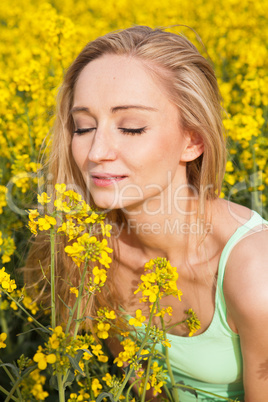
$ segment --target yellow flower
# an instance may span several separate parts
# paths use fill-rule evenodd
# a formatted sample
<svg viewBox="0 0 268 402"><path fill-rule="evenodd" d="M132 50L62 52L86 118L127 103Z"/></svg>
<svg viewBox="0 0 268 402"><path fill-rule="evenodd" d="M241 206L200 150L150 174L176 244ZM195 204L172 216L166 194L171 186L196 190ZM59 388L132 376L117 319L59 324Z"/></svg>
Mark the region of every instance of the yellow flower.
<svg viewBox="0 0 268 402"><path fill-rule="evenodd" d="M10 307L14 310L16 310L14 311L18 310L18 308L17 304L13 301L10 303Z"/></svg>
<svg viewBox="0 0 268 402"><path fill-rule="evenodd" d="M187 320L186 320L188 327L190 331L189 333L189 337L190 337L201 328L201 326L200 322L197 317L196 313L190 308L189 310L185 311L185 312L188 316Z"/></svg>
<svg viewBox="0 0 268 402"><path fill-rule="evenodd" d="M81 195L77 193L72 190L69 190L64 192L64 195L70 198L71 200L79 202L82 201L82 197Z"/></svg>
<svg viewBox="0 0 268 402"><path fill-rule="evenodd" d="M170 349L171 345L168 339L166 339L160 342L165 346L169 347Z"/></svg>
<svg viewBox="0 0 268 402"><path fill-rule="evenodd" d="M85 226L83 225L76 225L75 222L74 223L71 217L67 220L67 221L62 223L62 225L58 228L58 232L64 232L69 238L69 240L72 240L78 236L85 228Z"/></svg>
<svg viewBox="0 0 268 402"><path fill-rule="evenodd" d="M26 295L23 298L22 302L26 308L30 310L33 315L35 315L39 309L36 302L33 302L32 298L30 296Z"/></svg>
<svg viewBox="0 0 268 402"><path fill-rule="evenodd" d="M34 221L30 221L28 224L28 226L31 231L34 235L37 235L37 223Z"/></svg>
<svg viewBox="0 0 268 402"><path fill-rule="evenodd" d="M57 199L54 201L54 205L58 211L62 211L67 213L71 211L71 209L67 204L67 203L62 201L62 199Z"/></svg>
<svg viewBox="0 0 268 402"><path fill-rule="evenodd" d="M235 184L236 180L235 176L227 173L225 175L225 180L228 184L233 185Z"/></svg>
<svg viewBox="0 0 268 402"><path fill-rule="evenodd" d="M112 226L110 224L106 224L106 226L103 221L100 222L102 233L102 235L105 236L110 237L111 235Z"/></svg>
<svg viewBox="0 0 268 402"><path fill-rule="evenodd" d="M65 247L65 251L73 260L77 265L78 266L79 266L82 264L80 263L84 261L84 256L83 254L85 250L85 247L76 242L71 246L67 246Z"/></svg>
<svg viewBox="0 0 268 402"><path fill-rule="evenodd" d="M77 295L75 296L78 297L78 293L79 293L78 289L74 287L71 287L70 289L70 293Z"/></svg>
<svg viewBox="0 0 268 402"><path fill-rule="evenodd" d="M67 402L72 402L77 401L78 395L76 393L72 393L71 392L70 397Z"/></svg>
<svg viewBox="0 0 268 402"><path fill-rule="evenodd" d="M85 223L95 223L98 217L98 213L97 215L96 213L92 211L90 215L90 216L85 219Z"/></svg>
<svg viewBox="0 0 268 402"><path fill-rule="evenodd" d="M137 327L141 327L143 322L146 320L146 317L142 315L142 311L139 309L137 310L136 311L136 317L129 320L129 324L132 325L136 326Z"/></svg>
<svg viewBox="0 0 268 402"><path fill-rule="evenodd" d="M66 186L63 182L62 184L56 184L55 187L56 191L60 194L63 194L66 190Z"/></svg>
<svg viewBox="0 0 268 402"><path fill-rule="evenodd" d="M49 338L49 343L51 347L51 348L56 349L58 348L60 344L60 340L65 338L65 334L63 331L61 326L57 326L53 331L53 333ZM51 330L53 329L51 328L50 328Z"/></svg>
<svg viewBox="0 0 268 402"><path fill-rule="evenodd" d="M9 237L6 238L2 239L1 240L0 251L3 255L2 256L2 263L5 263L10 261L11 259L10 257L14 252L16 248L13 238Z"/></svg>
<svg viewBox="0 0 268 402"><path fill-rule="evenodd" d="M32 222L33 221L39 216L40 216L39 211L38 213L37 209L29 209L29 218Z"/></svg>
<svg viewBox="0 0 268 402"><path fill-rule="evenodd" d="M40 375L40 371L41 370L37 369L33 371L29 374L29 376L30 394L32 394L35 400L39 400L43 401L45 398L49 396L48 392L43 390L43 385L46 381L46 377L42 375ZM28 378L23 385L22 383L23 388L26 388Z"/></svg>
<svg viewBox="0 0 268 402"><path fill-rule="evenodd" d="M98 356L98 361L103 362L101 363L106 363L108 360L108 356L103 355L99 355L101 356Z"/></svg>
<svg viewBox="0 0 268 402"><path fill-rule="evenodd" d="M96 379L93 379L91 386L93 392L95 397L99 395L100 392L98 391L103 388L102 387L102 386L99 381L99 380L95 378Z"/></svg>
<svg viewBox="0 0 268 402"><path fill-rule="evenodd" d="M107 240L103 239L100 243L95 236L92 236L88 233L84 233L83 235L77 238L77 242L74 242L72 246L65 247L65 251L73 260L79 267L82 262L86 259L93 261L97 260L108 269L111 259L107 253L111 253L113 250L107 246Z"/></svg>
<svg viewBox="0 0 268 402"><path fill-rule="evenodd" d="M9 274L5 272L5 267L3 267L0 271L0 284L4 290L10 293L14 291L17 287L15 281L10 279L10 275Z"/></svg>
<svg viewBox="0 0 268 402"><path fill-rule="evenodd" d="M142 378L139 386L139 392L142 393L144 388L145 382L145 378ZM148 381L146 384L146 390L149 390L151 387L150 383Z"/></svg>
<svg viewBox="0 0 268 402"><path fill-rule="evenodd" d="M109 323L105 323L101 322L97 324L97 336L102 339L107 339L109 335L108 332L110 328L110 324Z"/></svg>
<svg viewBox="0 0 268 402"><path fill-rule="evenodd" d="M104 283L106 281L107 277L106 271L103 269L99 269L98 266L96 266L93 268L94 282L95 284Z"/></svg>
<svg viewBox="0 0 268 402"><path fill-rule="evenodd" d="M91 359L92 357L92 355L87 352L84 352L83 357L83 359L87 361Z"/></svg>
<svg viewBox="0 0 268 402"><path fill-rule="evenodd" d="M94 345L90 346L92 347L92 352L96 357L97 355L98 361L102 362L106 362L108 361L108 357L104 355L104 352L102 351L102 347L99 343L98 345Z"/></svg>
<svg viewBox="0 0 268 402"><path fill-rule="evenodd" d="M58 326L56 327L55 327L54 331L57 335L58 336L64 335L64 333L62 327L63 326Z"/></svg>
<svg viewBox="0 0 268 402"><path fill-rule="evenodd" d="M44 192L40 195L39 194L37 195L38 203L41 203L39 204L44 205L50 202L51 200L51 196L48 196L48 194Z"/></svg>
<svg viewBox="0 0 268 402"><path fill-rule="evenodd" d="M105 314L106 318L111 319L116 319L116 315L114 311L112 310L110 311L106 311Z"/></svg>
<svg viewBox="0 0 268 402"><path fill-rule="evenodd" d="M112 385L112 376L108 373L107 372L103 378L102 376L102 380L106 382L106 383L110 388Z"/></svg>
<svg viewBox="0 0 268 402"><path fill-rule="evenodd" d="M164 317L166 313L170 316L172 316L173 309L171 309L173 308L169 306L166 308L162 308L159 312L155 314L155 316Z"/></svg>
<svg viewBox="0 0 268 402"><path fill-rule="evenodd" d="M54 354L49 354L48 356L47 354L46 360L47 358L47 363L52 364L56 362L56 355Z"/></svg>
<svg viewBox="0 0 268 402"><path fill-rule="evenodd" d="M45 218L39 218L37 222L38 226L39 226L39 230L41 230L41 231L50 229L51 227L56 225L57 222L55 218L47 215L45 215Z"/></svg>
<svg viewBox="0 0 268 402"><path fill-rule="evenodd" d="M47 368L47 364L52 364L56 362L56 355L54 354L45 355L45 354L41 352L42 348L40 346L36 354L34 355L33 359L37 364L38 362L38 367L40 370L44 370Z"/></svg>
<svg viewBox="0 0 268 402"><path fill-rule="evenodd" d="M142 292L143 297L139 300L142 302L146 302L149 298L149 302L154 303L157 299L157 298L161 299L165 295L172 295L180 300L182 293L177 287L177 283L178 275L176 267L172 267L169 261L164 258L159 257L151 260L145 264L145 271L149 271L149 272L141 276L141 282L138 287L138 288L134 293Z"/></svg>
<svg viewBox="0 0 268 402"><path fill-rule="evenodd" d="M125 362L130 362L133 357L134 357L136 353L139 349L139 347L135 342L128 338L127 338L120 342L124 349L123 351L119 353L119 355L114 359L114 363L116 363L118 367L122 367Z"/></svg>
<svg viewBox="0 0 268 402"><path fill-rule="evenodd" d="M38 363L38 368L41 370L45 370L47 366L47 362L45 354L42 353L42 352L38 352L34 355L33 360Z"/></svg>
<svg viewBox="0 0 268 402"><path fill-rule="evenodd" d="M226 171L228 172L232 172L234 169L232 161L227 161L226 166Z"/></svg>
<svg viewBox="0 0 268 402"><path fill-rule="evenodd" d="M5 333L1 333L0 336L0 348L5 348L6 346L6 344L4 343L7 337L7 334Z"/></svg>

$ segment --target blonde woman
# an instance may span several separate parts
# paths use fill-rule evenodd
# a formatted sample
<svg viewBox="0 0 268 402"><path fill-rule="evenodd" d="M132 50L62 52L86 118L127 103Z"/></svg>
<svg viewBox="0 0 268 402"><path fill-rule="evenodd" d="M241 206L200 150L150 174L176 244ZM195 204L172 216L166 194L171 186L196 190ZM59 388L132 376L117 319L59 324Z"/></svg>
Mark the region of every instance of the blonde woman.
<svg viewBox="0 0 268 402"><path fill-rule="evenodd" d="M54 183L65 183L81 191L85 199L107 212L107 221L113 224L114 261L103 296L97 296L89 314L99 305L108 305L133 315L140 306L137 296L133 292L147 261L152 258L165 257L178 269L179 285L183 293L182 301L166 297L162 303L173 308L172 324L185 319L185 310L192 308L200 319L201 327L190 339L186 326L174 326L168 335L171 342L171 362L175 380L222 397L252 402L268 402L268 291L268 236L266 224L258 214L246 208L219 198L226 160L225 142L222 131L220 97L216 79L212 67L184 37L158 29L138 26L100 37L84 48L67 72L61 89L50 164L50 173ZM49 253L42 242L36 242L30 253L27 267L31 277L40 275L38 260L47 261ZM72 263L64 256L62 244L58 251L58 278L69 278L78 283ZM68 288L61 279L57 291L66 302L70 302ZM189 392L178 391L181 402L196 401L195 395ZM201 401L219 401L216 397L200 392L197 398ZM111 346L113 354L119 349L115 342Z"/></svg>

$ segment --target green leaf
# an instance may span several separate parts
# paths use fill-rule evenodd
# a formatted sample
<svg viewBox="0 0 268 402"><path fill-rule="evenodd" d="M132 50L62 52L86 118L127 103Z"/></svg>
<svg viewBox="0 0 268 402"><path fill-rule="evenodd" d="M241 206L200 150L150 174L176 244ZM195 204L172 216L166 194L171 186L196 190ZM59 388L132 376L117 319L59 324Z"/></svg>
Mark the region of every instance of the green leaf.
<svg viewBox="0 0 268 402"><path fill-rule="evenodd" d="M109 398L111 402L114 402L114 399L112 394L110 393L104 392L100 394L99 395L96 400L96 402L101 402L103 399L108 397Z"/></svg>
<svg viewBox="0 0 268 402"><path fill-rule="evenodd" d="M74 373L73 373L70 371L66 380L64 384L65 387L67 387L71 386L75 377Z"/></svg>
<svg viewBox="0 0 268 402"><path fill-rule="evenodd" d="M79 365L79 361L80 361L82 356L84 353L84 351L83 350L79 350L75 357L75 358L67 354L67 358L68 357L71 364L75 370L80 371L78 372L84 376L85 376L85 374L82 369L81 369Z"/></svg>
<svg viewBox="0 0 268 402"><path fill-rule="evenodd" d="M4 367L9 367L17 378L20 378L21 377L19 371L18 367L16 365L9 363L2 363L1 365L0 363L0 367L6 366Z"/></svg>

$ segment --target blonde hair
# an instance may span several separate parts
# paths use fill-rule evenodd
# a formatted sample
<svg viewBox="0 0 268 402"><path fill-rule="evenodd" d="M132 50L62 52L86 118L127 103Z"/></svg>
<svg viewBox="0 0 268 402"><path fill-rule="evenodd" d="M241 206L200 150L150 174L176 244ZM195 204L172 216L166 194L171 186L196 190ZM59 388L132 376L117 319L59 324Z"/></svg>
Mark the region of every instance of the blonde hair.
<svg viewBox="0 0 268 402"><path fill-rule="evenodd" d="M109 33L87 44L69 68L66 74L59 94L56 120L49 166L53 184L62 183L80 191L89 203L93 203L81 174L75 163L71 150L72 135L74 128L71 112L75 88L78 77L85 66L92 61L106 54L125 55L139 59L161 82L166 88L171 101L177 105L180 115L182 128L200 137L205 145L203 154L186 165L188 183L198 191L199 197L199 209L208 200L216 198L220 193L226 160L226 150L222 127L222 119L221 100L216 78L212 67L208 61L201 55L193 44L184 37L161 29L154 29L144 26L135 26L124 30ZM58 248L58 276L57 290L63 300L68 304L71 297L68 291L67 281L71 280L74 285L78 280L71 271L75 269L64 254L63 243ZM47 248L42 241L38 247L38 240L30 252L27 264L26 276L35 270L37 276L36 283L41 274L37 258L46 260L48 265L49 258ZM90 309L94 309L100 304L110 304L115 308L119 301L114 295L111 277L103 296L98 295ZM124 219L119 211L113 211L108 214L108 219L116 221ZM63 305L58 309L62 311Z"/></svg>

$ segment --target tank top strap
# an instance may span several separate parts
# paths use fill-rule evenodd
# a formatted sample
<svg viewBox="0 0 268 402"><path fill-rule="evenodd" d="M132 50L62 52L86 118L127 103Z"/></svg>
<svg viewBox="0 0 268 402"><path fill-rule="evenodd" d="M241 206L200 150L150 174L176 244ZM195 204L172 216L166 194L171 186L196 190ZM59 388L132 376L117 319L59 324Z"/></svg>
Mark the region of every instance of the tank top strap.
<svg viewBox="0 0 268 402"><path fill-rule="evenodd" d="M230 254L235 245L251 230L256 227L260 225L267 225L268 222L263 219L257 212L253 211L253 215L251 217L244 225L240 226L230 238L226 244L222 252L219 263L218 270L217 288L216 295L216 309L218 308L220 310L221 316L229 330L229 327L226 321L226 305L223 290L223 284L225 272L226 264Z"/></svg>

